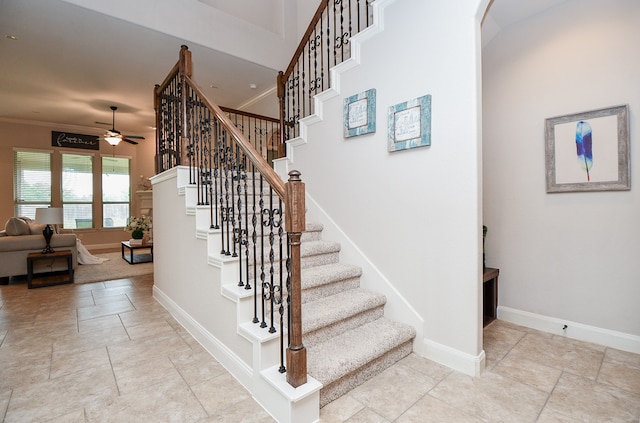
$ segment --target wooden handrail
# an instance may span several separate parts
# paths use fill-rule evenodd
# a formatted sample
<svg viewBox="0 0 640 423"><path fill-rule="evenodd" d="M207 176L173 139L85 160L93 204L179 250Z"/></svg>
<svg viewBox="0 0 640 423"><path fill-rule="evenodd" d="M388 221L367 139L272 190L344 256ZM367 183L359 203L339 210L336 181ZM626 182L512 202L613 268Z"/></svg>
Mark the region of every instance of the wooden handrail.
<svg viewBox="0 0 640 423"><path fill-rule="evenodd" d="M222 106L219 106L222 111L228 113L240 115L257 119L262 120L278 123L279 119L260 115L244 111L226 107Z"/></svg>
<svg viewBox="0 0 640 423"><path fill-rule="evenodd" d="M322 0L301 40L297 48L292 57L292 59L285 71L283 72L284 76L283 82L291 74L298 60L298 58L302 53L307 42L309 37L314 30L322 15L322 14L326 9L328 5L328 1Z"/></svg>

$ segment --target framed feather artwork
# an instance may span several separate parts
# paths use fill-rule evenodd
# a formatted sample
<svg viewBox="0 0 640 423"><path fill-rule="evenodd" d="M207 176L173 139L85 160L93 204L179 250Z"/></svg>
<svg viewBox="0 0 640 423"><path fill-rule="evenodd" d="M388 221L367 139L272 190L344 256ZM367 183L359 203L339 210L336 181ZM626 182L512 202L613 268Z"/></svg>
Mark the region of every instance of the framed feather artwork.
<svg viewBox="0 0 640 423"><path fill-rule="evenodd" d="M612 107L545 119L545 141L546 187L548 193L566 192L630 190L629 136L628 105L621 105Z"/></svg>

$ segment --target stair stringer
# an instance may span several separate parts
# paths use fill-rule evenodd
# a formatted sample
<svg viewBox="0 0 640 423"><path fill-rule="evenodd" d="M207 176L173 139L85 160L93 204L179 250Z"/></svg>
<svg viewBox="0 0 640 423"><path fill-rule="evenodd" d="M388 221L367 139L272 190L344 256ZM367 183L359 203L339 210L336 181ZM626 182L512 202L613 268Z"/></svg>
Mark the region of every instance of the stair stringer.
<svg viewBox="0 0 640 423"><path fill-rule="evenodd" d="M387 303L385 307L385 316L391 319L408 324L416 330L416 335L413 342L414 353L425 356L424 331L424 319L390 281L364 253L353 240L349 238L345 232L314 199L307 191L306 196L307 215L309 219L323 224L326 239L331 239L341 244L341 261L362 267L363 275L360 282L362 287L384 294L387 298ZM285 179L289 171L295 169L295 152L298 147L303 146L307 143L307 133L315 124L323 121L324 109L324 103L340 95L341 91L341 74L347 72L360 64L361 45L368 40L384 30L384 9L398 0L378 0L372 4L373 10L373 24L351 38L351 57L338 65L330 69L332 87L314 96L314 109L315 113L300 120L300 136L286 142L287 157L274 160L274 168L281 178ZM296 169L302 171L304 181L304 169Z"/></svg>
<svg viewBox="0 0 640 423"><path fill-rule="evenodd" d="M254 288L247 290L237 286L238 274L238 259L220 254L220 230L211 229L203 206L198 206L195 186L188 184L188 168L179 166L152 178L156 192L173 197L165 200L176 204L182 203L170 217L173 227L193 227L193 233L184 235L191 248L197 248L191 243L201 244L198 248L206 253L206 270L192 277L203 276L207 280L198 282L201 287L206 286L206 293L199 290L189 293L194 296L206 296L217 290L220 298L216 300L226 310L235 307L235 313L214 314L214 309L203 316L202 310L194 310L184 305L184 291L179 296L167 284L173 283L181 288L188 276L180 278L173 275L171 281L166 281L162 269L155 275L161 287L154 283L153 292L154 298L228 371L247 389L261 406L279 422L315 422L319 420L319 394L322 384L309 376L307 383L297 388L291 387L286 381L286 374L279 373L279 333L270 333L266 330L260 330L250 320ZM227 345L211 328L211 321L216 319L235 325L237 339L233 342L236 347L248 341L250 353L244 347L236 351L233 345ZM189 267L182 262L186 259L182 257L171 265ZM173 184L178 189L171 194L164 184ZM162 248L159 244L156 248L158 257L162 257ZM157 195L154 201L163 202L161 195ZM165 254L164 259L169 259L176 254ZM159 233L157 237L159 241L164 237ZM209 281L219 286L210 286ZM156 232L161 229L156 225Z"/></svg>

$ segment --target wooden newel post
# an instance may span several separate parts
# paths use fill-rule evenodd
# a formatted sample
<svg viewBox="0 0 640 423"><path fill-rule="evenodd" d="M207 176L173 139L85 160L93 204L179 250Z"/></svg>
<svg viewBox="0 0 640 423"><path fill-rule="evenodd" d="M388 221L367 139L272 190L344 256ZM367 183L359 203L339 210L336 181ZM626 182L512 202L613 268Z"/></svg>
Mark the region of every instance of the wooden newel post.
<svg viewBox="0 0 640 423"><path fill-rule="evenodd" d="M188 136L188 96L186 78L190 78L192 75L192 62L191 53L186 45L182 45L179 56L179 78L182 86L181 105L181 123L182 131L180 139L180 160L179 164L185 165L189 164L188 160L189 146L190 140Z"/></svg>
<svg viewBox="0 0 640 423"><path fill-rule="evenodd" d="M294 170L289 173L289 180L285 185L285 228L288 234L290 250L290 334L289 345L286 352L287 372L287 382L295 388L307 382L307 367L306 350L302 342L301 290L300 240L306 225L305 218L305 186L300 178L301 172Z"/></svg>

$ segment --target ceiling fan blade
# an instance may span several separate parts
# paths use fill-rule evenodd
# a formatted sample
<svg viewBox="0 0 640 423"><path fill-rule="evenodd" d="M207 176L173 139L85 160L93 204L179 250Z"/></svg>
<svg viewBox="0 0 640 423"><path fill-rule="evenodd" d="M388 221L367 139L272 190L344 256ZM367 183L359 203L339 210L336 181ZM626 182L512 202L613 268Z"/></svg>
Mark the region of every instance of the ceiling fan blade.
<svg viewBox="0 0 640 423"><path fill-rule="evenodd" d="M145 137L141 136L129 135L125 135L125 137L133 139L136 139L145 140Z"/></svg>
<svg viewBox="0 0 640 423"><path fill-rule="evenodd" d="M136 141L131 140L127 138L123 138L123 142L124 141L131 144L136 145L139 143Z"/></svg>

